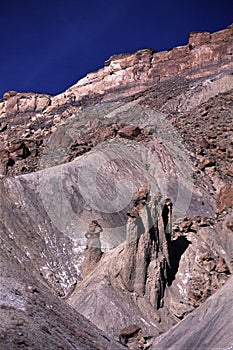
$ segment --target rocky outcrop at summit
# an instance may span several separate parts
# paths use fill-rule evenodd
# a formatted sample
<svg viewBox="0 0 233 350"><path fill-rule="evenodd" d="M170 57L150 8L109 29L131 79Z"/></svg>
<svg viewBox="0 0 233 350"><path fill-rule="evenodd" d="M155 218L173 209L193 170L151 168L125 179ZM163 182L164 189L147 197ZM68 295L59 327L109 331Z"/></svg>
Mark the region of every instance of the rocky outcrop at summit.
<svg viewBox="0 0 233 350"><path fill-rule="evenodd" d="M220 93L224 93L233 88L232 75L233 25L226 29L213 34L205 33L194 33L190 35L189 44L172 50L157 53L152 50L141 50L133 54L114 56L110 59L103 69L88 75L64 93L57 96L53 96L29 93L17 93L12 91L5 93L0 103L0 130L1 152L5 154L0 159L2 174L8 173L10 175L25 173L38 170L41 157L50 135L55 132L61 123L87 106L106 101L133 100L137 99L151 107L171 113L178 111L186 112ZM27 157L16 159L11 153L11 142L24 144L30 152ZM227 147L221 143L219 152L224 152L223 147ZM152 101L147 102L147 96L152 96ZM232 151L226 148L229 158Z"/></svg>
<svg viewBox="0 0 233 350"><path fill-rule="evenodd" d="M223 70L230 72L232 68L232 54L233 44L232 39L233 27L231 26L224 30L213 34L207 33L192 33L189 38L189 43L185 46L175 48L171 50L158 53L150 49L141 50L133 54L118 57L114 56L107 61L104 68L95 73L92 73L88 75L71 88L67 90L63 96L78 99L83 95L92 94L102 94L105 100L113 98L118 90L120 95L126 96L131 95L146 89L150 86L175 76L182 76L189 79L205 78L209 76L216 75L223 72Z"/></svg>

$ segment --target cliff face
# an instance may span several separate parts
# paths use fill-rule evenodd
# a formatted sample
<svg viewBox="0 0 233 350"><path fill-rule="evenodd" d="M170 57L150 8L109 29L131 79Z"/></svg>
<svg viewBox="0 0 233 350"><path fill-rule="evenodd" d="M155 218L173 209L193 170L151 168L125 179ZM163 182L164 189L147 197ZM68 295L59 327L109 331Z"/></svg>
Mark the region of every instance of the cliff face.
<svg viewBox="0 0 233 350"><path fill-rule="evenodd" d="M231 26L227 29L213 34L207 33L194 33L190 34L188 45L157 53L152 50L145 49L132 54L112 57L105 63L105 67L97 72L88 75L66 91L58 96L53 96L28 93L5 92L0 104L1 126L1 150L0 154L2 174L6 171L6 167L10 166L9 172L15 174L33 171L38 169L38 162L48 137L57 130L60 124L73 114L79 112L83 107L105 101L118 101L128 97L131 100L139 97L141 92L145 101L145 91L150 92L154 102L147 103L155 109L171 113L178 111L184 113L190 110L220 93L224 93L232 88L232 75L233 27ZM20 159L20 166L14 166Z"/></svg>
<svg viewBox="0 0 233 350"><path fill-rule="evenodd" d="M2 296L2 308L5 320L5 328L2 332L3 349L18 349L22 345L20 335L13 337L14 317L12 309L23 319L19 333L28 334L24 340L25 346L36 346L32 338L38 339L37 348L42 348L41 339L45 339L51 349L61 345L66 348L121 348L120 344L111 340L121 334L121 341L131 349L153 348L153 339L147 336L157 336L179 323L167 336L158 340L159 347L171 346L169 334L179 336L182 324L188 338L190 323L202 314L206 299L218 300L218 291L230 279L233 270L232 205L232 155L233 31L231 27L216 33L192 33L186 46L159 53L146 49L132 54L112 56L105 64L104 68L88 75L62 94L55 96L30 93L7 92L0 102L0 203L0 222L2 259L1 263L4 270L4 290ZM54 304L56 310L49 317L57 332L42 322L47 315L47 305ZM179 344L196 346L192 337L190 342L183 338ZM230 346L232 339L228 336L224 345L217 339L218 346ZM12 286L11 274L17 281L17 292ZM197 346L206 345L204 332ZM71 323L74 319L83 331L79 332ZM56 332L66 334L62 341ZM211 307L214 315L216 307L215 300ZM66 325L63 330L58 326L61 322ZM79 313L91 321L91 326ZM32 319L36 327L29 326ZM227 296L230 289L224 286Z"/></svg>
<svg viewBox="0 0 233 350"><path fill-rule="evenodd" d="M233 30L231 26L230 28L214 34L206 33L191 33L188 45L172 49L173 50L158 53L148 49L137 52L131 55L127 55L119 58L114 56L105 62L105 67L96 73L89 74L75 85L66 91L65 96L67 98L72 97L77 98L91 93L104 94L104 100L113 98L116 91L120 90L120 95L124 96L131 95L140 91L144 91L147 88L175 76L181 76L188 79L193 79L210 77L221 73L224 71L230 73L232 68L232 36Z"/></svg>

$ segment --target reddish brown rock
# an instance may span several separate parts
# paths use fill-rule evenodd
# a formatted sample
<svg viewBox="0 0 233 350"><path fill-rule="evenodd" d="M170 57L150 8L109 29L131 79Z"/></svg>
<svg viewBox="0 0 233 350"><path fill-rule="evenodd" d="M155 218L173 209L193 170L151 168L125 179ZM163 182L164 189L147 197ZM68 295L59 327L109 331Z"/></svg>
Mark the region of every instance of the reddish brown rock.
<svg viewBox="0 0 233 350"><path fill-rule="evenodd" d="M193 47L209 43L211 39L211 36L209 32L191 32L189 36L189 44Z"/></svg>
<svg viewBox="0 0 233 350"><path fill-rule="evenodd" d="M232 149L228 149L226 153L227 157L229 158L233 158L233 150Z"/></svg>
<svg viewBox="0 0 233 350"><path fill-rule="evenodd" d="M179 225L179 231L182 232L188 232L192 226L193 222L190 220L186 220L182 221Z"/></svg>
<svg viewBox="0 0 233 350"><path fill-rule="evenodd" d="M5 149L0 149L0 158L2 163L7 163L7 162L9 158L9 151Z"/></svg>
<svg viewBox="0 0 233 350"><path fill-rule="evenodd" d="M138 136L141 132L140 128L138 126L132 125L128 125L123 128L121 128L118 132L118 134L122 137L123 137L127 138L132 139Z"/></svg>
<svg viewBox="0 0 233 350"><path fill-rule="evenodd" d="M8 125L6 122L2 122L4 123L0 123L0 133L5 131L7 129Z"/></svg>
<svg viewBox="0 0 233 350"><path fill-rule="evenodd" d="M233 232L233 221L229 221L226 223L226 227Z"/></svg>
<svg viewBox="0 0 233 350"><path fill-rule="evenodd" d="M211 271L215 270L216 266L217 265L213 262L215 261L204 261L203 263L203 267L208 271L210 272Z"/></svg>
<svg viewBox="0 0 233 350"><path fill-rule="evenodd" d="M216 271L219 273L229 273L229 269L224 259L222 257L218 262L216 266Z"/></svg>
<svg viewBox="0 0 233 350"><path fill-rule="evenodd" d="M215 165L215 163L214 159L206 158L201 162L200 168L201 166L201 169L205 169L207 167L211 167Z"/></svg>
<svg viewBox="0 0 233 350"><path fill-rule="evenodd" d="M74 86L66 91L64 96L75 95L77 99L90 93L97 92L100 94L105 94L104 99L106 102L112 95L113 89L121 89L121 96L127 96L133 93L137 93L144 90L146 86L153 86L159 81L163 81L174 76L181 76L189 78L191 73L192 77L205 77L213 75L213 63L215 73L227 66L232 66L231 58L228 51L226 53L226 47L231 48L233 27L230 27L224 31L225 38L225 42L209 40L210 33L199 33L192 36L196 47L190 51L188 45L171 50L157 53L152 50L141 50L135 53L111 58L109 64L97 72L89 74Z"/></svg>
<svg viewBox="0 0 233 350"><path fill-rule="evenodd" d="M200 146L204 148L208 148L209 146L209 144L207 140L205 139L207 138L202 137L200 138L199 138L198 142Z"/></svg>
<svg viewBox="0 0 233 350"><path fill-rule="evenodd" d="M5 100L9 99L11 97L16 95L17 93L17 92L12 90L10 91L9 91L5 93L4 92L3 99Z"/></svg>
<svg viewBox="0 0 233 350"><path fill-rule="evenodd" d="M216 131L208 130L206 133L209 138L213 138L212 139L217 137L217 135Z"/></svg>
<svg viewBox="0 0 233 350"><path fill-rule="evenodd" d="M134 204L130 211L126 214L129 216L133 218L139 217L138 216L140 211L145 204L148 199L149 199L150 187L151 186L145 185L141 186L136 192L135 198L133 204Z"/></svg>
<svg viewBox="0 0 233 350"><path fill-rule="evenodd" d="M4 175L5 173L6 175L7 169L7 164L9 163L10 155L8 150L4 149L0 149L0 174Z"/></svg>
<svg viewBox="0 0 233 350"><path fill-rule="evenodd" d="M116 135L119 128L120 127L116 124L111 124L113 125L105 125L102 127L98 128L96 132L89 136L89 142L91 141L93 145L94 146L100 143L101 142L108 140L106 139L114 138Z"/></svg>
<svg viewBox="0 0 233 350"><path fill-rule="evenodd" d="M204 260L203 261L205 260L208 261L213 260L213 259L212 255L208 252L203 253L200 257L200 260Z"/></svg>
<svg viewBox="0 0 233 350"><path fill-rule="evenodd" d="M17 157L25 159L26 158L30 155L30 152L28 148L25 144L24 142L17 142L12 144L10 149L11 157Z"/></svg>
<svg viewBox="0 0 233 350"><path fill-rule="evenodd" d="M45 96L41 95L43 96L38 96L36 100L36 111L42 111L49 106L50 102L50 98L49 96Z"/></svg>
<svg viewBox="0 0 233 350"><path fill-rule="evenodd" d="M145 346L145 340L143 336L142 335L142 329L138 325L134 324L127 327L123 328L120 332L119 338L121 343L127 346L130 350L134 350L145 349L144 344Z"/></svg>
<svg viewBox="0 0 233 350"><path fill-rule="evenodd" d="M162 52L156 52L151 49L140 50L134 53L123 55L115 55L109 59L104 68L88 75L62 94L53 97L46 94L40 94L8 92L0 104L1 123L7 123L8 127L1 132L3 148L7 148L5 140L15 138L29 138L33 135L48 138L51 133L55 133L58 125L54 125L75 114L90 104L113 100L116 96L120 100L124 98L130 99L134 94L143 94L143 100L151 89L152 98L148 106L160 109L170 103L172 112L182 110L192 109L193 103L197 105L221 92L228 91L231 85L229 73L232 67L231 55L232 51L233 25L224 30L212 35L208 33L192 33L189 38L196 46L192 49L187 45ZM210 105L201 106L201 118L206 118L207 122L211 121L211 125L207 125L203 134L201 124L199 135L195 127L196 135L190 134L189 140L199 137L201 148L196 144L195 148L199 154L215 160L216 155L210 154L210 149L216 148L221 163L225 161L225 155L230 159L231 151L226 141L225 135L230 125L225 125L226 129L220 136L218 125L223 120L228 121L230 115L223 103L218 110L222 117L218 119L218 124L213 121ZM114 136L114 131L106 128L91 135L93 146ZM130 130L128 125L128 129L119 131L123 137L135 138L140 142L144 137L144 131L138 134L138 129ZM64 161L71 160L75 157L89 151L90 147L79 145L71 156L64 157ZM19 174L21 168L16 163L11 170L11 175ZM196 86L195 80L201 78L201 83L196 82L201 88L200 92L191 90ZM213 75L217 77L221 72L221 75L227 74L226 79L212 79ZM224 169L222 165L220 171L230 177L232 172L226 172L227 165ZM37 169L37 164L33 160L33 167L27 163L27 169ZM222 139L220 143L224 145L224 150L218 148L218 139ZM187 129L182 129L181 134L188 136ZM198 123L190 122L191 129ZM174 99L177 95L178 106ZM195 119L192 115L186 118ZM186 100L182 107L182 99ZM187 96L183 95L186 88ZM203 164L203 169L207 166L212 166ZM30 156L27 162L31 162Z"/></svg>
<svg viewBox="0 0 233 350"><path fill-rule="evenodd" d="M36 107L36 95L34 94L27 94L26 96L22 96L22 97L18 99L18 107L21 113L29 112L34 112Z"/></svg>
<svg viewBox="0 0 233 350"><path fill-rule="evenodd" d="M222 187L219 193L217 201L217 208L218 212L221 212L229 207L233 206L233 185L226 185Z"/></svg>
<svg viewBox="0 0 233 350"><path fill-rule="evenodd" d="M200 222L199 220L198 225L201 227L205 227L211 224L211 219L209 219L209 218L205 216L201 216L200 218Z"/></svg>
<svg viewBox="0 0 233 350"><path fill-rule="evenodd" d="M10 114L12 113L12 114L17 112L18 110L18 106L17 101L18 103L18 99L17 95L13 96L10 96L8 97L6 102L5 105L5 111Z"/></svg>

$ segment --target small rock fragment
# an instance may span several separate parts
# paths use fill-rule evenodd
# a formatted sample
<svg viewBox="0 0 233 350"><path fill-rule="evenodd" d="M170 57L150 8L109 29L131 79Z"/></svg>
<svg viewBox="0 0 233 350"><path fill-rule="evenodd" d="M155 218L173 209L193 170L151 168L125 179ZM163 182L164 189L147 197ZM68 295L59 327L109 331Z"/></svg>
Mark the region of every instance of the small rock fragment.
<svg viewBox="0 0 233 350"><path fill-rule="evenodd" d="M138 136L141 132L140 128L138 126L132 125L128 125L124 127L119 130L118 133L121 137L123 137L127 138L132 139Z"/></svg>

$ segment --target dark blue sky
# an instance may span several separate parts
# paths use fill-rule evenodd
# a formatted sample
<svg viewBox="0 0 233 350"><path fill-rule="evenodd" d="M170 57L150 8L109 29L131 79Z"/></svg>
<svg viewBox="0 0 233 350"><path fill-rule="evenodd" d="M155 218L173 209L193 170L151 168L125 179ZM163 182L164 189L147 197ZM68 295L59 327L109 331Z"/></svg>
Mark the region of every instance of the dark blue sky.
<svg viewBox="0 0 233 350"><path fill-rule="evenodd" d="M88 73L102 67L106 59L113 54L131 52L144 48L153 48L158 51L164 50L176 46L186 44L188 39L188 33L192 31L215 31L223 29L233 22L233 0L227 0L212 1L206 0L174 0L113 0L92 0L46 0L12 0L10 1L1 1L0 10L0 28L1 32L0 47L0 98L5 91L11 90L39 92L55 94L63 91Z"/></svg>

